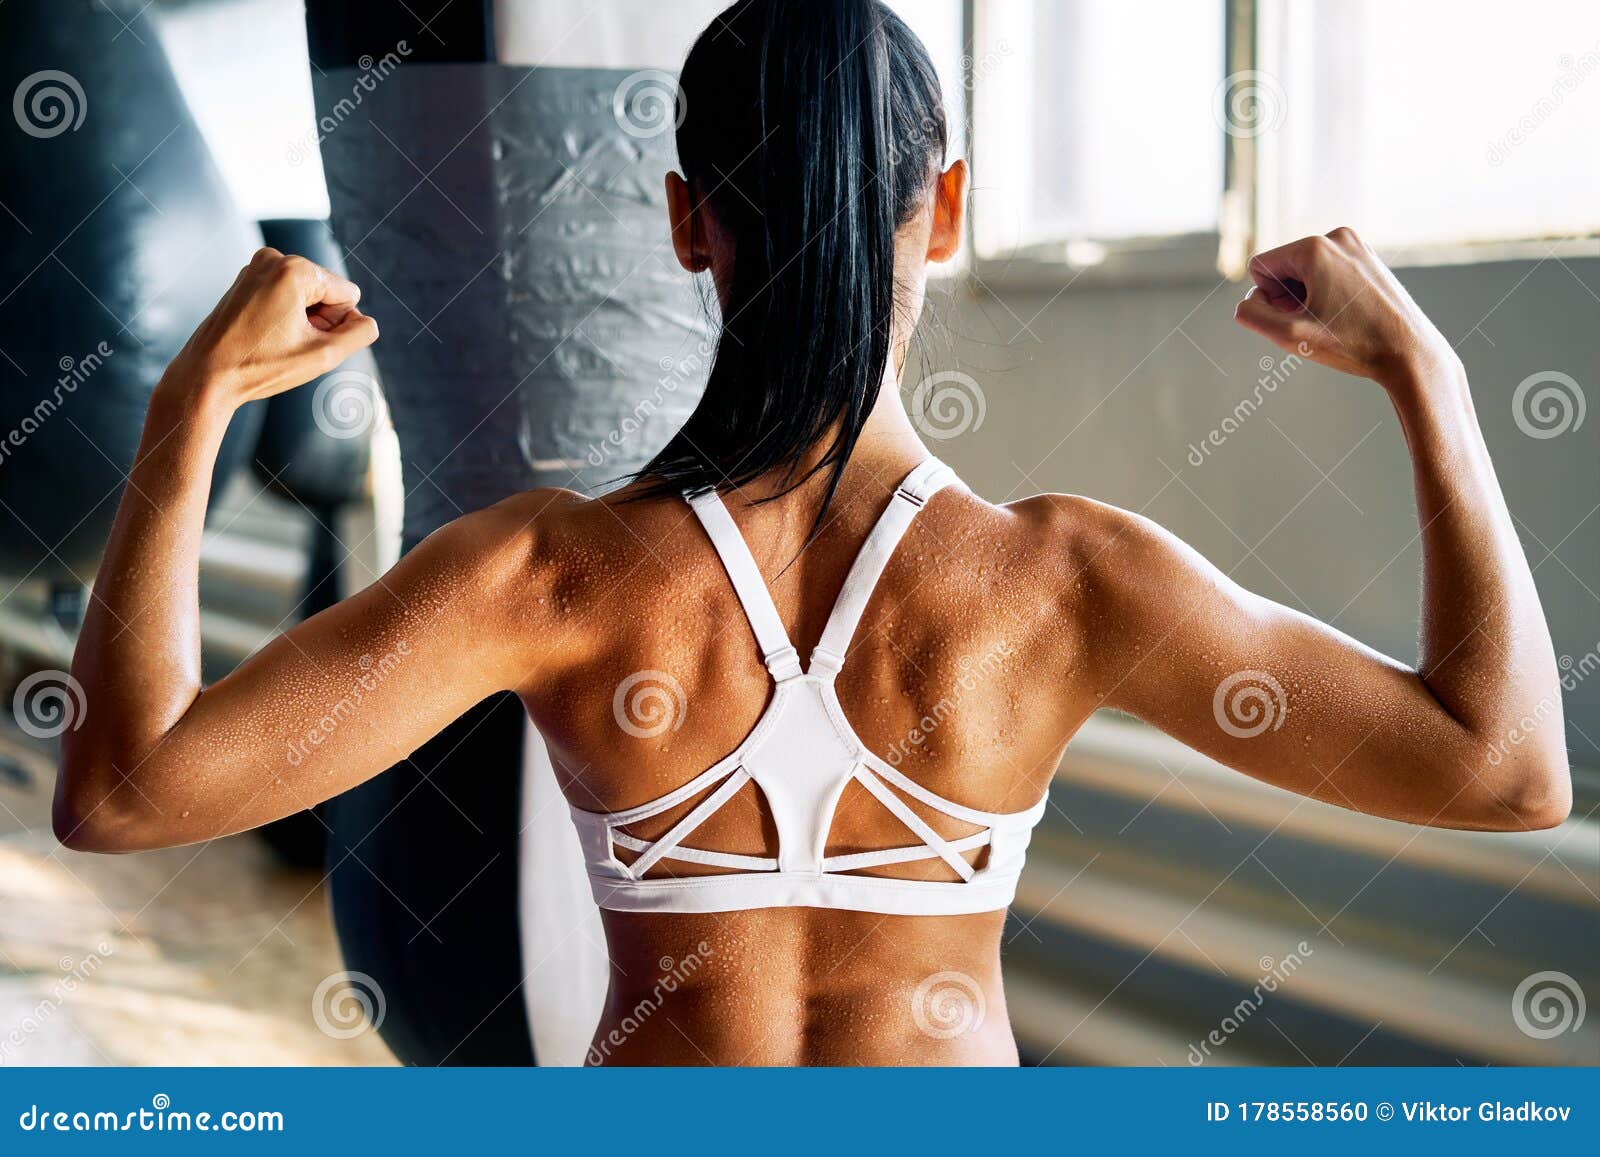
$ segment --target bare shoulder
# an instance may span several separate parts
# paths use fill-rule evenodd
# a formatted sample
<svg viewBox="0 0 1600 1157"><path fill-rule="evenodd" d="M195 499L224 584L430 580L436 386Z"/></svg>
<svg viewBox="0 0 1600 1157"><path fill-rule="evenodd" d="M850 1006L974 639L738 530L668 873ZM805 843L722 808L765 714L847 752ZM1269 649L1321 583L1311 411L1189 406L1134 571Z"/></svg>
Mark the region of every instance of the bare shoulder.
<svg viewBox="0 0 1600 1157"><path fill-rule="evenodd" d="M996 506L968 493L965 516L986 529L986 536L1003 549L1016 548L1038 570L1040 579L1051 578L1076 586L1085 581L1111 578L1117 570L1146 563L1170 536L1150 519L1079 494L1043 493Z"/></svg>
<svg viewBox="0 0 1600 1157"><path fill-rule="evenodd" d="M567 586L573 559L582 552L573 549L573 542L586 534L584 510L598 503L561 487L522 491L486 508L466 514L437 529L413 549L391 573L426 602L447 601L479 627L498 631L539 625L532 621L553 606L555 594Z"/></svg>
<svg viewBox="0 0 1600 1157"><path fill-rule="evenodd" d="M1144 531L1137 516L1074 494L1044 494L996 505L962 488L928 510L925 534L939 543L933 547L942 575L977 593L1013 624L1033 623L1041 637L1059 637L1073 646L1083 642L1089 600L1100 586L1111 580L1115 554L1127 553L1131 540Z"/></svg>
<svg viewBox="0 0 1600 1157"><path fill-rule="evenodd" d="M440 577L451 575L490 587L515 579L548 548L550 541L566 531L576 509L590 503L583 496L557 487L521 491L491 506L462 515L430 534L412 553L424 557L431 570Z"/></svg>
<svg viewBox="0 0 1600 1157"><path fill-rule="evenodd" d="M1269 619L1271 605L1236 584L1181 538L1147 516L1081 496L1047 493L1010 506L1037 537L1052 569L1062 617L1076 623L1093 668L1104 674L1125 669L1128 662L1170 642L1183 623L1229 622L1240 632Z"/></svg>
<svg viewBox="0 0 1600 1157"><path fill-rule="evenodd" d="M1081 625L1086 641L1091 643L1108 633L1138 633L1145 623L1168 620L1174 606L1233 587L1203 556L1158 523L1137 513L1081 495L1046 493L994 508L1009 520L1009 533L1019 539L1033 560L1032 575L1042 601Z"/></svg>
<svg viewBox="0 0 1600 1157"><path fill-rule="evenodd" d="M1140 514L1080 495L1050 493L1038 495L1001 508L1014 513L1020 524L1063 565L1084 582L1104 591L1174 578L1209 567L1201 555L1160 524Z"/></svg>
<svg viewBox="0 0 1600 1157"><path fill-rule="evenodd" d="M416 613L447 613L459 635L502 664L515 688L528 695L535 675L538 687L562 686L564 678L590 668L614 647L623 624L635 635L659 619L665 629L693 618L693 584L665 585L666 575L683 571L677 566L685 546L681 526L688 512L682 505L608 495L598 500L560 487L526 490L446 524L412 551L397 568L413 567L398 595L415 604Z"/></svg>

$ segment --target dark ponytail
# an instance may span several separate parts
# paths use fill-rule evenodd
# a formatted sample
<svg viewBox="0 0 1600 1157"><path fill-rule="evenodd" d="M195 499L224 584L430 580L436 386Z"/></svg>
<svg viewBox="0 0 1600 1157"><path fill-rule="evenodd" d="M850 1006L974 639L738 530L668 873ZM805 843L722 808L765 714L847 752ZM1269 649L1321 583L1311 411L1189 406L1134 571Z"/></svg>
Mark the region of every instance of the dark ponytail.
<svg viewBox="0 0 1600 1157"><path fill-rule="evenodd" d="M922 44L902 21L877 0L739 0L712 22L691 48L680 78L684 118L676 132L680 162L693 194L732 242L733 259L718 345L704 397L683 428L641 473L651 493L748 482L777 468L788 491L822 470L830 471L824 511L879 391L888 359L895 298L894 233L924 199L943 163L947 131L937 77ZM802 475L798 471L808 451L831 432L825 455Z"/></svg>

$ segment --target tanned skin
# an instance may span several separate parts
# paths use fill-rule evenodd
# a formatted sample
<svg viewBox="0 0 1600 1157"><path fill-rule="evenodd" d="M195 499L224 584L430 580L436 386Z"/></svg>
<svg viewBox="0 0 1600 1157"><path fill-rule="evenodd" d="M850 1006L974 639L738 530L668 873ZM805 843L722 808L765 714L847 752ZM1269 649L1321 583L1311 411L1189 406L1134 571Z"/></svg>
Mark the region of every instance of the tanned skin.
<svg viewBox="0 0 1600 1157"><path fill-rule="evenodd" d="M1155 523L1084 497L1049 494L997 507L958 487L932 498L889 563L837 682L841 702L867 745L935 792L978 810L1023 811L1042 797L1068 740L1096 708L1120 708L1248 776L1342 807L1418 825L1512 832L1558 825L1571 808L1557 668L1535 587L1493 472L1458 358L1371 249L1347 228L1257 255L1237 320L1273 344L1374 383L1391 397L1411 452L1424 560L1420 665L1414 670L1307 616L1244 590ZM253 828L346 791L395 764L488 694L514 689L546 739L570 801L605 812L644 803L683 783L739 745L768 701L770 683L722 565L683 502L525 492L442 527L369 588L285 632L216 684L202 687L197 572L209 484L221 437L237 407L301 385L378 338L354 285L303 259L262 249L168 369L155 393L72 665L88 704L83 726L64 735L54 825L69 848L110 853L193 843ZM1015 1063L998 968L1003 913L909 918L801 907L712 914L606 914L612 985L597 1043L657 986L661 958L700 961L668 1005L604 1054L608 1063ZM896 239L902 301L892 366L820 534L808 540L822 485L755 506L778 482L767 478L726 496L802 656L814 644L851 560L899 479L927 455L894 388L931 262L949 259L959 242L967 172L957 161ZM977 1032L944 1040L919 1031L911 1006L918 983L937 971L963 971L984 989L988 1013ZM1212 697L1227 674L1268 671L1287 695L1282 726L1244 739L1218 725ZM617 725L612 695L631 673L667 671L683 690L683 725L643 739ZM713 221L675 174L667 182L679 260L725 287L732 258ZM698 847L774 855L771 820L752 784L695 835ZM840 803L828 854L906 844L903 825L858 789ZM938 860L876 870L906 877L954 879ZM954 708L920 743L904 743L941 699ZM373 670L354 709L327 730L321 721ZM1503 742L1527 715L1545 720L1516 746ZM920 809L948 837L970 828ZM965 674L986 658L984 678L952 695ZM634 830L647 837L668 828L675 812ZM714 870L663 861L652 872Z"/></svg>

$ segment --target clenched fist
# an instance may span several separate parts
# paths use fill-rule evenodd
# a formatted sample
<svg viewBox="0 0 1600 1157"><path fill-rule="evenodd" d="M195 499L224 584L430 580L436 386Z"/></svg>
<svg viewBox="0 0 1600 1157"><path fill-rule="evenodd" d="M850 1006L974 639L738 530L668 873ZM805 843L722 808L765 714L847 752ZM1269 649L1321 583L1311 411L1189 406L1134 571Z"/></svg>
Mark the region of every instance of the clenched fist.
<svg viewBox="0 0 1600 1157"><path fill-rule="evenodd" d="M300 256L286 255L271 247L258 250L209 316L203 321L168 368L166 381L180 389L218 391L236 405L284 392L329 371L353 353L373 343L379 335L376 322L357 308L361 290L353 283Z"/></svg>
<svg viewBox="0 0 1600 1157"><path fill-rule="evenodd" d="M1236 308L1236 320L1283 349L1304 354L1323 365L1385 384L1416 377L1431 367L1456 362L1454 351L1368 244L1348 228L1339 228L1324 236L1307 237L1252 257L1247 267L1254 286Z"/></svg>

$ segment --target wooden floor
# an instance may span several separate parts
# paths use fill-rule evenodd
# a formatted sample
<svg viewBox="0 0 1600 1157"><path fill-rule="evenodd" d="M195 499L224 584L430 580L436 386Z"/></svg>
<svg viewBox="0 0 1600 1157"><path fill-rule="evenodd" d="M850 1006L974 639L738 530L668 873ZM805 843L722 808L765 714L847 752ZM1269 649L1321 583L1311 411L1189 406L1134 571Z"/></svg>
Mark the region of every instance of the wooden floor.
<svg viewBox="0 0 1600 1157"><path fill-rule="evenodd" d="M395 1062L350 996L360 989L336 975L342 970L319 873L284 868L257 838L247 835L194 847L124 856L87 856L62 849L54 840L48 817L55 768L45 747L10 728L0 731L0 1065L375 1065Z"/></svg>

